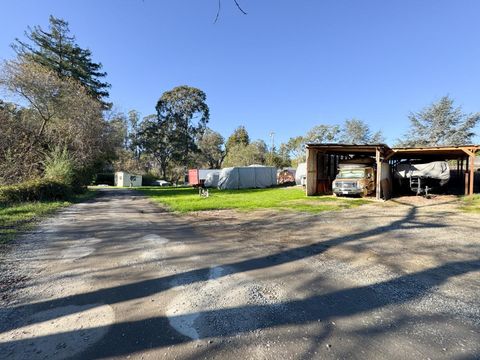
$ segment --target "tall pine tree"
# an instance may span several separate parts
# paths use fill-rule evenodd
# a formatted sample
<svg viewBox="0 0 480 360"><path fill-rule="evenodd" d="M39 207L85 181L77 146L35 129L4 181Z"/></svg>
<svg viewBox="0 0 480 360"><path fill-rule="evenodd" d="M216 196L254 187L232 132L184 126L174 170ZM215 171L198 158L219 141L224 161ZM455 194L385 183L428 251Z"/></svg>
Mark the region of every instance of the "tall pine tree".
<svg viewBox="0 0 480 360"><path fill-rule="evenodd" d="M76 79L86 88L88 93L102 103L104 109L110 109L112 105L104 100L109 96L108 89L111 85L101 80L108 74L101 71L103 64L93 62L91 58L92 54L90 50L81 48L75 41L75 37L71 35L67 22L61 19L50 16L49 21L49 30L43 30L40 26L36 26L32 29L30 28L24 33L28 41L22 41L17 38L12 45L12 47L20 58L40 64L56 72L62 77L70 77Z"/></svg>

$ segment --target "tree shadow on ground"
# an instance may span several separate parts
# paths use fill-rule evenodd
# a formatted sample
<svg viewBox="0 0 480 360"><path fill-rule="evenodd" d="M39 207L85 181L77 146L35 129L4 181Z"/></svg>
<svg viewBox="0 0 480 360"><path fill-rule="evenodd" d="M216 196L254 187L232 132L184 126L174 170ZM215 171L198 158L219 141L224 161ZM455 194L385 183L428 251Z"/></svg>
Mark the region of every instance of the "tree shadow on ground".
<svg viewBox="0 0 480 360"><path fill-rule="evenodd" d="M205 267L198 269L192 270L159 278L144 280L133 283L111 287L61 298L13 307L6 309L25 314L33 314L55 308L66 307L70 305L83 306L100 303L109 305L157 294L175 287L208 280L211 267ZM320 242L285 250L268 255L220 265L225 269L220 277L233 274L268 268L311 257L321 254L332 247L380 234L385 235L393 229L400 229L414 225L419 227L430 228L444 227L440 224L422 223L416 220L417 208L412 206L404 218L392 222L387 225L354 234L334 238ZM13 329L17 326L12 323L1 326L1 331L8 331ZM71 314L76 311L72 310ZM90 305L94 307L98 305Z"/></svg>
<svg viewBox="0 0 480 360"><path fill-rule="evenodd" d="M320 320L324 321L334 317L346 317L410 301L423 296L452 277L480 270L480 260L454 262L372 285L339 290L328 294L315 295L305 299L289 301L273 305L249 305L233 308L204 311L194 314L200 321L211 319L224 318L229 326L205 327L199 332L200 338L232 336L250 331L286 325L298 325ZM69 305L83 306L81 311L104 304L110 305L156 294L178 286L191 284L207 280L211 269L207 267L181 273L93 291L62 298L14 307L9 309L22 314L33 314L56 308L65 309L66 313L57 313L41 321L47 321L59 316L75 314L77 308ZM106 336L92 348L81 354L80 358L92 358L124 355L132 352L184 343L192 340L178 333L170 327L171 317L160 316L141 320L114 324L104 327L108 332ZM238 273L267 268L315 256L321 254L329 248L381 234L385 235L393 229L401 229L413 226L427 228L444 227L440 224L422 223L416 218L417 208L412 206L405 217L383 226L349 235L337 237L316 243L285 250L272 254L221 265L225 270L220 277ZM30 340L13 340L2 344L2 346L26 346ZM13 330L23 324L3 324L2 331ZM54 340L56 334L37 337L35 341L50 339ZM245 321L245 314L254 314L258 321ZM82 329L82 334L97 331L98 328ZM172 319L181 322L186 315L178 315Z"/></svg>
<svg viewBox="0 0 480 360"><path fill-rule="evenodd" d="M286 301L278 304L256 305L248 305L232 308L219 309L168 317L160 316L141 320L118 323L102 327L70 331L67 335L76 336L80 331L83 337L103 329L108 331L106 336L95 345L78 356L78 358L100 358L123 355L144 350L171 346L188 342L193 340L170 329L170 322L186 321L193 316L197 318L196 323L200 324L199 339L222 337L229 337L262 329L293 325L303 325L313 322L326 322L330 320L354 316L394 305L400 305L420 298L452 277L480 270L480 259L449 263L438 267L403 276L390 280L370 285L344 289L325 294L311 296L305 299ZM33 339L13 340L2 345L26 347ZM35 341L55 340L56 334L35 337ZM378 327L377 332L386 330ZM218 319L223 319L219 324Z"/></svg>

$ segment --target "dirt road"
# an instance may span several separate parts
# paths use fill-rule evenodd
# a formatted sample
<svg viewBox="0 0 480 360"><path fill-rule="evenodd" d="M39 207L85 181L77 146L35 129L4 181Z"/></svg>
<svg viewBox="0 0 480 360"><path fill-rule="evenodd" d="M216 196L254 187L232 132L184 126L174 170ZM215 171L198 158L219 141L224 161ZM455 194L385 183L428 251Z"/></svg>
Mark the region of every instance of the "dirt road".
<svg viewBox="0 0 480 360"><path fill-rule="evenodd" d="M104 190L96 201L74 205L41 225L37 231L17 241L0 259L1 284L17 284L2 290L0 316L0 359L120 358L141 359L309 359L313 358L330 359L480 359L480 216L460 214L451 200L378 203L344 211L312 215L286 212L239 213L231 211L206 212L182 217L163 211L136 193L126 190Z"/></svg>

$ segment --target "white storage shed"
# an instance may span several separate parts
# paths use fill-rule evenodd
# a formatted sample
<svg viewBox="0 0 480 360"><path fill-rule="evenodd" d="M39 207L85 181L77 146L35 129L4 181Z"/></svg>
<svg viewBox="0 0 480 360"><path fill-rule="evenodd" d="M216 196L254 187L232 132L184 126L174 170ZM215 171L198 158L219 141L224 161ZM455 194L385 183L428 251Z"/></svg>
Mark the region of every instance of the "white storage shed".
<svg viewBox="0 0 480 360"><path fill-rule="evenodd" d="M115 177L114 182L115 182L115 186L122 187L138 187L142 186L142 176L140 175L130 173L121 171L115 173Z"/></svg>

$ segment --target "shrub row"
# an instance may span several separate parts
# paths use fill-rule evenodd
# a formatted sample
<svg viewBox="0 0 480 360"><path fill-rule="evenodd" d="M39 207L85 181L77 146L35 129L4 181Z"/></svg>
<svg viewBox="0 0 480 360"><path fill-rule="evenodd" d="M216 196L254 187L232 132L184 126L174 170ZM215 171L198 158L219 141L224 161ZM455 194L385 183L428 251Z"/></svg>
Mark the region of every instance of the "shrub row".
<svg viewBox="0 0 480 360"><path fill-rule="evenodd" d="M8 204L22 202L56 200L64 200L68 198L72 195L72 187L55 181L42 179L44 180L36 180L28 181L14 185L4 186L0 187L0 203Z"/></svg>

